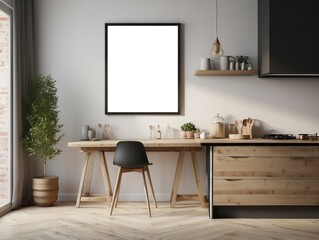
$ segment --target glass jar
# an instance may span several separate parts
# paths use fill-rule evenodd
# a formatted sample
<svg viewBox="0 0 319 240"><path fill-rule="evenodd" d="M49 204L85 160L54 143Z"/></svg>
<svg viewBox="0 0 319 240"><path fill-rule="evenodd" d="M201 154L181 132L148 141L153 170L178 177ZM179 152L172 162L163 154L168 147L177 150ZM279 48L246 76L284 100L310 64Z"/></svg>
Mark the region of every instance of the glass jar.
<svg viewBox="0 0 319 240"><path fill-rule="evenodd" d="M225 129L224 118L219 115L219 113L217 113L217 114L214 118L213 116L213 121L211 135L212 138L225 138Z"/></svg>
<svg viewBox="0 0 319 240"><path fill-rule="evenodd" d="M231 134L235 134L236 133L236 129L235 124L231 123L229 124L228 133Z"/></svg>

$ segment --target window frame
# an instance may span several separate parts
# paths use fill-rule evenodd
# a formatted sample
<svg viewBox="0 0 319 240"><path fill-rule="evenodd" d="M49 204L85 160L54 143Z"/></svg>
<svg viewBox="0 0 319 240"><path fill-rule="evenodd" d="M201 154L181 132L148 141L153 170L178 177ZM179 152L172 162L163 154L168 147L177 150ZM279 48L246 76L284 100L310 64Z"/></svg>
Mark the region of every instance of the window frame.
<svg viewBox="0 0 319 240"><path fill-rule="evenodd" d="M12 124L13 114L13 26L14 22L13 15L13 7L9 5L11 3L0 0L0 10L9 15L10 17L10 72L10 80L8 92L9 98L8 108L9 121L10 125L8 129L9 133L8 139L9 147L8 145L9 151L9 163L8 172L9 170L8 179L8 186L9 190L8 195L8 202L1 205L0 208L0 216L1 216L10 211L12 207L12 203L13 183L13 154L12 150L13 144L13 128Z"/></svg>

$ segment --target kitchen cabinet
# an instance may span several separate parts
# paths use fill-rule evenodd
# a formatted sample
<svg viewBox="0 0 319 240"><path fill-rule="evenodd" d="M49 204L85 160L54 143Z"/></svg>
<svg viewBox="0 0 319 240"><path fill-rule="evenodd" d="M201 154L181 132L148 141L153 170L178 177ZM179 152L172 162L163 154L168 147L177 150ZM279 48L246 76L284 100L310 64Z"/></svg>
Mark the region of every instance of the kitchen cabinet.
<svg viewBox="0 0 319 240"><path fill-rule="evenodd" d="M277 217L299 217L314 218L319 217L319 141L302 140L294 139L264 139L257 138L253 139L243 139L239 140L227 139L207 139L200 141L206 150L206 169L208 181L208 196L209 218L237 217L252 218L268 217L272 218Z"/></svg>
<svg viewBox="0 0 319 240"><path fill-rule="evenodd" d="M214 148L213 167L213 205L217 206L246 205L251 206L256 205L260 206L279 205L319 205L319 147L301 146L220 146Z"/></svg>
<svg viewBox="0 0 319 240"><path fill-rule="evenodd" d="M308 1L292 0L288 1L284 0L258 0L258 61L259 77L289 77L293 76L302 77L319 77L318 61L319 49L317 46L319 41L318 26L318 22L319 0L306 0Z"/></svg>
<svg viewBox="0 0 319 240"><path fill-rule="evenodd" d="M259 72L256 70L198 70L195 72L195 76L250 76L255 75Z"/></svg>

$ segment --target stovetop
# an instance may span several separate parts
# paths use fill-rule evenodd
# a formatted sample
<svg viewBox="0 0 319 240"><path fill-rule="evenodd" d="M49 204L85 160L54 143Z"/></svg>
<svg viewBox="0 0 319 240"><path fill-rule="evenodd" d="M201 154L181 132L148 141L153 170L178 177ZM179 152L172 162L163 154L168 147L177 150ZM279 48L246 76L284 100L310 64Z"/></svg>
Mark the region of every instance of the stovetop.
<svg viewBox="0 0 319 240"><path fill-rule="evenodd" d="M296 139L296 137L294 135L290 134L265 134L263 137L263 139Z"/></svg>

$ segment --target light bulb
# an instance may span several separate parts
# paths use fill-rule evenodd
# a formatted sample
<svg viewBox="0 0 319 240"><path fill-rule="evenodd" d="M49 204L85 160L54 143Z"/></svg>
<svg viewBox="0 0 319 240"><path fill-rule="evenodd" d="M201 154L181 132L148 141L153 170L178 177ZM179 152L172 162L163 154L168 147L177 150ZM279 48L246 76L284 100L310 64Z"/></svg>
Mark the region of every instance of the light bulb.
<svg viewBox="0 0 319 240"><path fill-rule="evenodd" d="M217 37L214 42L210 52L210 55L213 57L219 57L223 55L224 53L224 51L218 38L219 37Z"/></svg>

